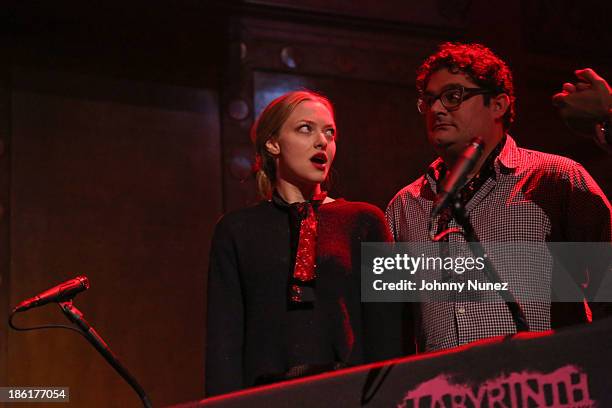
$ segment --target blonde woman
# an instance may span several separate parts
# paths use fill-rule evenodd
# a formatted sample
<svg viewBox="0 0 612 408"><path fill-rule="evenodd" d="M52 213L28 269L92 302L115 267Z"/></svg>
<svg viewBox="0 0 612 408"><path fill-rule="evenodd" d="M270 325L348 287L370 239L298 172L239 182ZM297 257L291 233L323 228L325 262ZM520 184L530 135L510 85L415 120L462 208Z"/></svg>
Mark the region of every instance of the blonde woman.
<svg viewBox="0 0 612 408"><path fill-rule="evenodd" d="M266 107L252 128L251 135L256 151L257 181L259 192L265 199L255 206L225 215L217 225L212 244L208 291L206 390L209 396L253 386L332 370L347 366L398 356L401 348L401 324L396 313L396 306L360 302L360 243L391 240L382 212L370 204L330 198L321 187L327 178L336 153L337 133L333 107L327 98L309 91L294 91L277 98Z"/></svg>

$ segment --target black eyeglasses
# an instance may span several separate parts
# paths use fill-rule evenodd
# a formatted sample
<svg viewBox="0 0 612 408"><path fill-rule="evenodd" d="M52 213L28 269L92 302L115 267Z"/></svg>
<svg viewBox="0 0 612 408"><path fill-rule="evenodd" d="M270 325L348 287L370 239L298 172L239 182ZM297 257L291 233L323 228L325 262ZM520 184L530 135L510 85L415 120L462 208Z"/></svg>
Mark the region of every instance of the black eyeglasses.
<svg viewBox="0 0 612 408"><path fill-rule="evenodd" d="M492 90L480 88L466 88L462 86L458 86L444 90L436 96L430 95L422 95L417 100L417 108L420 114L426 114L438 98L447 110L453 110L458 108L462 102L474 96L482 94L495 93Z"/></svg>

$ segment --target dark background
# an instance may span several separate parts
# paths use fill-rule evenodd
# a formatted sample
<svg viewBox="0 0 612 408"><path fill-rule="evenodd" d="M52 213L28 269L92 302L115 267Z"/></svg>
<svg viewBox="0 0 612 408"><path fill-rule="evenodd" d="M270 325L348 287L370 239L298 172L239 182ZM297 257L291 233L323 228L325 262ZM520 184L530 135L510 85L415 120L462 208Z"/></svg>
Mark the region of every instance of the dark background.
<svg viewBox="0 0 612 408"><path fill-rule="evenodd" d="M572 77L574 69L590 66L609 79L612 73L611 2L442 0L419 2L396 0L289 0L208 2L192 0L158 1L73 1L38 2L23 0L3 8L0 72L0 318L18 302L79 273L89 275L92 289L76 297L76 304L149 393L155 406L203 398L206 278L209 242L214 224L222 213L255 202L254 184L249 171L253 157L247 133L255 115L276 95L303 86L326 93L335 104L340 135L332 195L371 202L383 208L399 189L419 176L434 156L425 139L423 126L415 108L414 73L420 62L444 40L478 41L486 44L508 62L514 74L517 97L517 120L511 131L520 145L572 157L584 164L608 195L612 194L611 160L589 142L567 132L550 103L550 96ZM69 331L49 330L22 333L8 330L5 322L0 327L0 385L31 386L70 386L71 405L93 407L140 406L131 390L81 337ZM18 316L17 324L32 325L66 320L53 305Z"/></svg>

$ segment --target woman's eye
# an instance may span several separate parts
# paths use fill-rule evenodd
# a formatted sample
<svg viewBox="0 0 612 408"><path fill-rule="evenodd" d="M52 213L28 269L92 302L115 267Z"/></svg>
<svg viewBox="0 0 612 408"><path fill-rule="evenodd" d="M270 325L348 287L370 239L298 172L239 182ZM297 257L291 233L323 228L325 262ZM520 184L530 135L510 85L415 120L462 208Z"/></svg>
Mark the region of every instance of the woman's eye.
<svg viewBox="0 0 612 408"><path fill-rule="evenodd" d="M333 139L335 136L335 129L331 128L325 130L325 136L330 139Z"/></svg>
<svg viewBox="0 0 612 408"><path fill-rule="evenodd" d="M304 133L308 133L312 130L311 129L310 125L305 124L298 127L298 132Z"/></svg>

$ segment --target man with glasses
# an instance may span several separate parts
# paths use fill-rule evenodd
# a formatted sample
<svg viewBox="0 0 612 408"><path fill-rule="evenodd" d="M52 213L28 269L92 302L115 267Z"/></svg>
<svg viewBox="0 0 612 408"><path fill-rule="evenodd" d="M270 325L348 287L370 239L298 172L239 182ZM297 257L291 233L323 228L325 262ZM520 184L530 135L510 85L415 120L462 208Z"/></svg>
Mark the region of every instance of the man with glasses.
<svg viewBox="0 0 612 408"><path fill-rule="evenodd" d="M480 137L484 143L483 152L458 195L481 242L611 242L612 209L608 200L590 175L576 162L563 157L520 148L507 132L514 118L515 99L511 74L506 64L490 50L482 45L445 43L441 45L439 51L424 61L417 74L418 110L425 118L428 140L439 156L430 166L424 175L400 191L389 204L386 215L396 241L411 242L431 241L431 236L439 235L448 242L466 242L462 234L443 234L450 230L463 232L448 207L430 224L432 205L444 179L472 140ZM418 351L433 351L457 346L488 337L513 333L517 330L507 304L500 302L424 302L412 305ZM548 331L555 316L551 316L551 303L538 301L521 305L531 331ZM551 281L552 265L539 276L533 270L512 265L496 265L498 269L526 275L528 281ZM592 306L592 314L596 317L606 312ZM581 319L586 320L586 311L582 306Z"/></svg>

